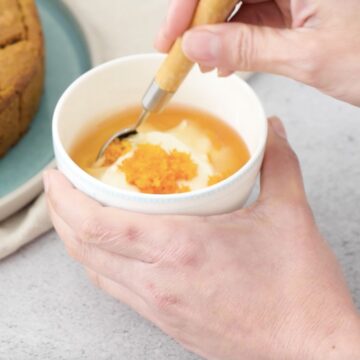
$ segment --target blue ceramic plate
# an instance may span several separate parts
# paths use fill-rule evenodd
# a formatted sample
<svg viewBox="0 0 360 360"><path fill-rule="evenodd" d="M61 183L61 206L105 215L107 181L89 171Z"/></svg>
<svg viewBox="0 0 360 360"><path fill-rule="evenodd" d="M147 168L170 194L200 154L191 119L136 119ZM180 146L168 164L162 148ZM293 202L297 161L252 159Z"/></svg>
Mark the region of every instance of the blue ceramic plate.
<svg viewBox="0 0 360 360"><path fill-rule="evenodd" d="M36 0L42 22L45 37L46 55L46 84L40 108L27 134L5 157L0 160L0 220L13 213L35 197L41 191L41 173L53 160L53 154L51 132L51 124L53 111L58 100L65 89L79 76L91 67L91 59L86 41L76 21L60 0Z"/></svg>

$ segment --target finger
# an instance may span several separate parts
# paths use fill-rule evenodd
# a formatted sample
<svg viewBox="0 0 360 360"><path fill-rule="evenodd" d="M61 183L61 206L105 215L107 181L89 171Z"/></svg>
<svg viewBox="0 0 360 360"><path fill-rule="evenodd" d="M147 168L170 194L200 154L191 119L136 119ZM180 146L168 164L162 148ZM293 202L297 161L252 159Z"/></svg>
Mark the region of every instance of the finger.
<svg viewBox="0 0 360 360"><path fill-rule="evenodd" d="M299 78L297 71L301 71L300 60L299 51L303 51L301 45L299 48L300 33L294 30L284 29L276 29L269 27L263 27L244 24L230 23L232 24L225 24L205 26L196 28L185 33L183 41L183 49L186 55L193 61L198 63L203 66L220 68L235 71L263 71L281 74Z"/></svg>
<svg viewBox="0 0 360 360"><path fill-rule="evenodd" d="M172 0L168 12L167 17L164 24L159 33L155 42L155 46L159 51L164 52L168 52L170 48L177 38L183 34L185 30L189 28L196 8L199 0Z"/></svg>
<svg viewBox="0 0 360 360"><path fill-rule="evenodd" d="M274 1L267 1L255 4L251 3L245 3L241 8L237 14L233 17L232 22L239 22L253 25L266 26L280 28L286 27L291 25L284 17L282 13L277 5Z"/></svg>
<svg viewBox="0 0 360 360"><path fill-rule="evenodd" d="M229 76L234 73L234 71L226 69L218 69L218 76L221 77L225 77Z"/></svg>
<svg viewBox="0 0 360 360"><path fill-rule="evenodd" d="M210 72L214 70L214 68L210 67L200 66L200 70L202 73L206 73Z"/></svg>
<svg viewBox="0 0 360 360"><path fill-rule="evenodd" d="M273 198L286 199L286 201L306 201L306 197L303 182L301 171L297 157L291 148L286 138L286 132L280 120L276 118L272 118L269 122L269 133L267 147L261 175L261 191L260 198L264 199Z"/></svg>
<svg viewBox="0 0 360 360"><path fill-rule="evenodd" d="M153 216L134 213L112 208L105 208L79 191L73 188L61 173L55 170L50 170L44 176L45 186L48 200L52 209L68 226L79 240L91 244L96 245L108 251L147 262L156 262L160 260L163 254L168 252L173 246L177 246L178 240L185 231L191 227L192 218L182 217Z"/></svg>
<svg viewBox="0 0 360 360"><path fill-rule="evenodd" d="M149 269L149 265L137 260L118 255L104 250L96 246L82 242L74 241L67 237L64 241L67 250L70 256L87 268L121 285L141 297L142 297L144 293L143 289L146 282L144 277L147 273Z"/></svg>
<svg viewBox="0 0 360 360"><path fill-rule="evenodd" d="M155 41L155 48L162 52L168 52L170 48L177 38L183 34L190 26L194 13L199 2L199 0L172 0L169 7L167 16L165 21L159 32ZM280 27L284 22L278 7L273 1L267 1L263 3L264 0L250 0L245 2L238 14L233 19L233 21L239 21L252 24L257 24L256 19L259 19L262 25L276 26Z"/></svg>
<svg viewBox="0 0 360 360"><path fill-rule="evenodd" d="M144 299L122 285L115 282L107 278L102 275L97 273L90 269L85 269L91 281L99 288L103 290L111 296L130 307L143 317L151 321L155 320L149 307Z"/></svg>
<svg viewBox="0 0 360 360"><path fill-rule="evenodd" d="M73 231L56 213L53 209L49 201L48 203L48 207L51 220L56 232L62 241L67 242L75 242L80 240L78 239L77 239L76 235Z"/></svg>
<svg viewBox="0 0 360 360"><path fill-rule="evenodd" d="M56 213L52 210L50 210L53 223L57 233L64 242L67 251L69 255L88 269L100 274L125 287L133 293L141 297L143 286L143 275L148 269L144 267L145 263L133 259L120 256L110 252L107 252L94 245L79 241L74 233L62 219L58 217Z"/></svg>
<svg viewBox="0 0 360 360"><path fill-rule="evenodd" d="M147 299L140 297L121 285L87 268L87 273L92 282L99 288L109 294L109 295L127 305L134 310L141 316L160 328L164 329L163 323L161 320L162 312L159 313L156 308L154 309L153 303Z"/></svg>

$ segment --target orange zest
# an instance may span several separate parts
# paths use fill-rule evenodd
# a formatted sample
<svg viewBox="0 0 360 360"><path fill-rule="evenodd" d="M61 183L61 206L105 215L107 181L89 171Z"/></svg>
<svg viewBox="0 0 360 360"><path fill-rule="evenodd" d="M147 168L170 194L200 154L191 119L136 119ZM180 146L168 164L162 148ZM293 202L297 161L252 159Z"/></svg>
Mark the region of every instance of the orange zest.
<svg viewBox="0 0 360 360"><path fill-rule="evenodd" d="M141 192L151 194L172 194L185 192L189 192L190 188L179 184L180 181L188 181L196 177L198 171L197 166L192 160L190 154L185 153L174 150L168 153L158 145L148 144L140 144L134 153L132 157L125 159L119 169L124 172L128 183L137 187Z"/></svg>
<svg viewBox="0 0 360 360"><path fill-rule="evenodd" d="M132 147L129 141L120 141L119 139L115 139L109 146L106 150L104 154L105 161L104 162L103 166L109 166L116 162L118 158L124 155L130 151Z"/></svg>

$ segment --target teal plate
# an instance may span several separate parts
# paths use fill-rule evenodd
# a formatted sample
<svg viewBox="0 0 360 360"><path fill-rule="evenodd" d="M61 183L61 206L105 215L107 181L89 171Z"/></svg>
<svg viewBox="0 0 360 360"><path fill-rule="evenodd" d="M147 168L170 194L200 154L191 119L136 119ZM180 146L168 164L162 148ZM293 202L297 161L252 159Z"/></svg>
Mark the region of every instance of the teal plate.
<svg viewBox="0 0 360 360"><path fill-rule="evenodd" d="M20 195L24 200L24 191L19 191L28 184L51 163L54 157L52 146L51 127L52 115L57 102L64 90L80 75L91 68L91 56L85 38L78 24L70 12L60 0L36 0L44 31L46 52L46 84L40 108L27 133L17 145L0 161L0 220L5 217L4 212L8 215L12 212L10 208L16 211L21 202L16 199ZM11 196L11 201L16 201L18 206L7 203ZM5 210L1 208L5 203L9 208ZM26 198L31 201L31 195L27 194ZM35 191L33 186L31 191Z"/></svg>

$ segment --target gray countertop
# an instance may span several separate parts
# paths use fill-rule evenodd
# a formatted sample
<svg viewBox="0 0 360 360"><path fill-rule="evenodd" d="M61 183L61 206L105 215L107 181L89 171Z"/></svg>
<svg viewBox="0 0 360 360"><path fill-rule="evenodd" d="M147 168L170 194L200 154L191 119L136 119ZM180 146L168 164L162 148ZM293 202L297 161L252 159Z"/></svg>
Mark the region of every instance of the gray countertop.
<svg viewBox="0 0 360 360"><path fill-rule="evenodd" d="M65 359L88 359L92 360L113 359L185 359L198 359L187 352L149 323L125 306L93 287L88 281L82 268L66 255L63 245L54 232L50 232L34 243L0 263L0 360ZM262 100L269 115L276 114L283 118L288 131L290 140L299 156L303 169L308 196L319 226L340 260L350 287L360 309L360 109L331 99L305 86L284 78L260 74L253 77L250 82ZM114 50L109 57L121 54ZM159 6L162 1L155 1Z"/></svg>
<svg viewBox="0 0 360 360"><path fill-rule="evenodd" d="M0 263L0 360L55 359L157 359L196 359L138 315L91 285L80 266L68 258L62 244L55 233L51 232L18 253ZM290 138L301 160L308 195L319 226L333 248L343 266L349 285L360 308L360 110L328 98L309 88L289 80L268 75L256 75L250 82L262 99L268 114L278 114L284 119Z"/></svg>

